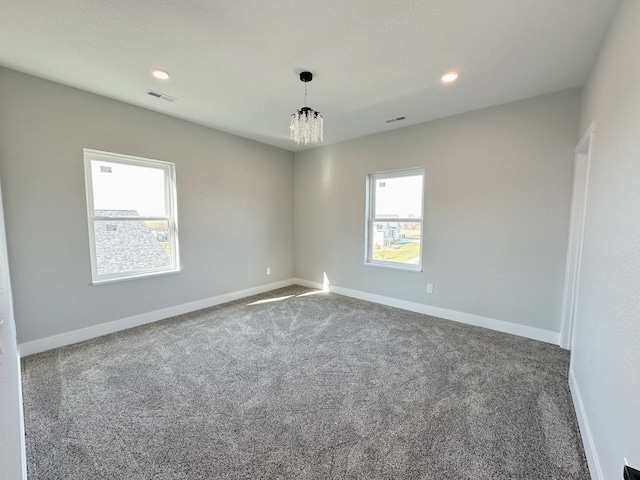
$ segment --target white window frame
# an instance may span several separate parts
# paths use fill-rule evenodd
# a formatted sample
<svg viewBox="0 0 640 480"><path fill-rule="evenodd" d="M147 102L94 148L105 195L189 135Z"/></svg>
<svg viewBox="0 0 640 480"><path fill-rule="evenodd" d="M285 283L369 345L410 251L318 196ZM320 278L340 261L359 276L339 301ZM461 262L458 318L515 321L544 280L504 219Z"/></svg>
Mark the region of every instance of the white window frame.
<svg viewBox="0 0 640 480"><path fill-rule="evenodd" d="M382 267L421 272L423 256L422 252L423 248L424 190L425 192L425 169L422 167L373 173L367 175L366 192L366 219L365 242L365 265ZM390 218L375 218L375 182L379 180L404 177L422 175L421 196L421 211L422 213L420 218L404 218L392 219L396 222L403 222L420 223L420 241L419 264L415 265L385 260L377 260L373 259L373 249L372 243L374 236L373 228L376 222L388 222Z"/></svg>
<svg viewBox="0 0 640 480"><path fill-rule="evenodd" d="M91 264L92 274L92 283L95 285L171 273L180 272L178 233L175 163L96 150L83 148L84 157L85 179ZM95 221L108 221L114 223L126 221L132 221L132 217L95 216L91 162L96 160L135 166L148 167L162 169L165 173L165 206L166 216L156 216L134 217L136 221L166 221L169 229L170 257L170 265L166 267L105 274L99 274L97 268L97 259L95 233Z"/></svg>

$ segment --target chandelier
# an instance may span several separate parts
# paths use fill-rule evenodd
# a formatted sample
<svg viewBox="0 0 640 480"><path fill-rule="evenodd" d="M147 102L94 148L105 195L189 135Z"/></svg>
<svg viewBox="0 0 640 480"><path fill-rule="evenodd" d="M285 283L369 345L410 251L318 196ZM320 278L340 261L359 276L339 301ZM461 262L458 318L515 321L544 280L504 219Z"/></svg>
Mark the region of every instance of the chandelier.
<svg viewBox="0 0 640 480"><path fill-rule="evenodd" d="M323 141L323 118L321 114L307 106L307 83L312 81L313 76L311 72L305 72L300 73L300 79L305 85L305 89L304 106L295 113L291 115L290 122L290 138L299 145L302 144L306 145L321 142Z"/></svg>

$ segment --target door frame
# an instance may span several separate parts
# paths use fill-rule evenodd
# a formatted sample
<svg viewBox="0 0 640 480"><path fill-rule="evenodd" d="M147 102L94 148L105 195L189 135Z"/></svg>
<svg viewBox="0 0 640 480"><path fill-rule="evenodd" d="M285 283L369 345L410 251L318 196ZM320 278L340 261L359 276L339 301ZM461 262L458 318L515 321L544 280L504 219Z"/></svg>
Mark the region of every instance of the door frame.
<svg viewBox="0 0 640 480"><path fill-rule="evenodd" d="M593 121L583 135L575 149L574 173L567 252L561 325L560 346L565 349L571 350L573 345L573 336L576 322L582 258L585 226L586 219L593 139L596 125Z"/></svg>

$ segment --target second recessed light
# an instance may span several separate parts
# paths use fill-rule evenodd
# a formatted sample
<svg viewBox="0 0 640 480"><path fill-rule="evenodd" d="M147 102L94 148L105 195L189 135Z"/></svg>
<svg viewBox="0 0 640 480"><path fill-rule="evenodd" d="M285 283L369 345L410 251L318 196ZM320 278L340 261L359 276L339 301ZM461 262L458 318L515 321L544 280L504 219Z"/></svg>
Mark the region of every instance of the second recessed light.
<svg viewBox="0 0 640 480"><path fill-rule="evenodd" d="M157 68L151 70L152 75L156 78L163 80L167 80L170 76L168 72L162 69L157 69Z"/></svg>
<svg viewBox="0 0 640 480"><path fill-rule="evenodd" d="M444 83L450 83L456 80L459 76L458 72L454 71L451 71L446 73L441 77L441 81Z"/></svg>

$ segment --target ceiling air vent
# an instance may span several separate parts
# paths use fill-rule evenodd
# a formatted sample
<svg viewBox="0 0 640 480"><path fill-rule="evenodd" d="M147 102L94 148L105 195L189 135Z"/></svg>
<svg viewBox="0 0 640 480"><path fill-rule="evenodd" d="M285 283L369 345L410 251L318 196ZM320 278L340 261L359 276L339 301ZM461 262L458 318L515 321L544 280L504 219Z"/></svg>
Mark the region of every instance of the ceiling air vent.
<svg viewBox="0 0 640 480"><path fill-rule="evenodd" d="M164 100L170 102L174 102L178 99L176 98L150 89L145 91L146 94L150 96Z"/></svg>
<svg viewBox="0 0 640 480"><path fill-rule="evenodd" d="M389 123L388 124L396 122L401 121L407 120L407 117L403 115L403 116L394 117L389 119L385 120L385 123Z"/></svg>

